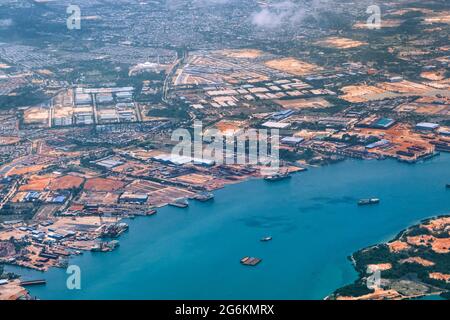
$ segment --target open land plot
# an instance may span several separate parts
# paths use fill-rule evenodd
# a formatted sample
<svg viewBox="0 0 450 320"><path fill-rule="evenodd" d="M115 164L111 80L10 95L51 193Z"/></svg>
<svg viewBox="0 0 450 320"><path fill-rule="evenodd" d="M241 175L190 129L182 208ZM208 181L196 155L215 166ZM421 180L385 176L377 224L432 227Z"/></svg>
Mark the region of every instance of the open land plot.
<svg viewBox="0 0 450 320"><path fill-rule="evenodd" d="M110 192L118 190L124 187L126 183L119 180L106 178L93 178L87 180L84 186L85 191L86 190L93 191L99 191Z"/></svg>
<svg viewBox="0 0 450 320"><path fill-rule="evenodd" d="M84 181L84 178L79 177L71 175L66 175L52 180L49 186L49 190L64 190L68 189L77 188L81 186Z"/></svg>
<svg viewBox="0 0 450 320"><path fill-rule="evenodd" d="M437 95L441 95L446 97L450 97L450 92L447 90L437 89L425 84L412 82L405 80L397 83L384 82L373 85L352 85L341 88L341 90L344 94L339 97L342 99L354 103L358 103L379 100L383 100L389 98L414 96L429 97L433 97Z"/></svg>
<svg viewBox="0 0 450 320"><path fill-rule="evenodd" d="M99 218L95 216L84 216L80 217L62 217L58 218L50 228L54 229L58 229L74 231L85 231L87 226L95 229L101 226L102 224ZM116 221L116 217L102 217L103 223L112 223Z"/></svg>
<svg viewBox="0 0 450 320"><path fill-rule="evenodd" d="M112 205L118 203L119 195L111 192L83 192L81 196L80 197L79 202L86 204L95 204L108 205Z"/></svg>
<svg viewBox="0 0 450 320"><path fill-rule="evenodd" d="M370 101L372 97L376 97L381 95L386 94L386 91L382 89L375 86L363 85L352 85L341 88L341 91L344 92L344 95L341 95L340 98L349 102L354 103L358 103Z"/></svg>
<svg viewBox="0 0 450 320"><path fill-rule="evenodd" d="M444 80L445 78L446 71L444 70L438 70L436 71L425 71L421 73L421 77L425 79L433 81L437 81Z"/></svg>
<svg viewBox="0 0 450 320"><path fill-rule="evenodd" d="M403 104L399 106L394 110L397 112L412 112L418 114L430 115L435 116L450 116L450 105L436 104L411 103L407 103L409 104Z"/></svg>
<svg viewBox="0 0 450 320"><path fill-rule="evenodd" d="M339 37L328 37L328 38L316 42L317 45L325 47L333 47L339 49L348 49L360 47L369 44L366 42L360 41L347 38Z"/></svg>
<svg viewBox="0 0 450 320"><path fill-rule="evenodd" d="M52 181L52 177L48 176L32 176L26 184L21 186L19 189L21 191L44 191L50 183Z"/></svg>
<svg viewBox="0 0 450 320"><path fill-rule="evenodd" d="M57 211L58 211L61 206L60 205L56 205L50 204L48 205L42 205L37 212L33 218L33 219L37 221L42 220L40 221L46 220L44 221L51 220L54 216Z"/></svg>
<svg viewBox="0 0 450 320"><path fill-rule="evenodd" d="M227 50L223 50L218 52L218 53L228 57L242 59L255 59L262 56L265 53L260 50L254 49L239 49L231 50L233 49L229 49Z"/></svg>
<svg viewBox="0 0 450 320"><path fill-rule="evenodd" d="M214 124L212 128L214 128L218 130L221 134L227 135L231 135L235 134L241 130L246 126L246 122L244 121L224 120L222 120Z"/></svg>
<svg viewBox="0 0 450 320"><path fill-rule="evenodd" d="M204 185L214 180L216 178L213 176L195 173L192 174L189 174L181 176L179 176L174 180L181 182L194 185Z"/></svg>
<svg viewBox="0 0 450 320"><path fill-rule="evenodd" d="M413 236L407 237L407 243L413 246L424 246L431 247L432 250L437 253L446 254L450 252L450 238L437 238L431 235L421 235L417 236Z"/></svg>
<svg viewBox="0 0 450 320"><path fill-rule="evenodd" d="M146 161L151 159L153 157L162 154L163 152L159 150L154 150L134 149L130 149L132 150L128 150L129 154L133 157L140 160Z"/></svg>
<svg viewBox="0 0 450 320"><path fill-rule="evenodd" d="M114 172L131 175L136 176L140 176L148 174L148 172L152 167L149 165L133 161L128 161L122 165L116 167L111 170Z"/></svg>
<svg viewBox="0 0 450 320"><path fill-rule="evenodd" d="M432 279L444 281L447 283L450 283L450 274L445 274L438 272L431 272L433 273L429 273L429 277Z"/></svg>
<svg viewBox="0 0 450 320"><path fill-rule="evenodd" d="M1 136L0 139L0 145L10 145L18 143L20 140L20 138L16 136Z"/></svg>
<svg viewBox="0 0 450 320"><path fill-rule="evenodd" d="M301 99L278 100L273 101L286 109L292 109L296 110L303 109L318 109L331 107L332 105L330 102L323 98L317 97L319 98Z"/></svg>
<svg viewBox="0 0 450 320"><path fill-rule="evenodd" d="M441 12L435 12L428 14L426 18L423 21L424 24L436 24L434 23L441 24L450 24L450 11L443 11Z"/></svg>
<svg viewBox="0 0 450 320"><path fill-rule="evenodd" d="M265 64L267 67L281 71L290 74L299 76L312 74L317 72L321 70L321 68L315 64L301 61L292 57L283 58L266 61Z"/></svg>
<svg viewBox="0 0 450 320"><path fill-rule="evenodd" d="M60 93L53 98L53 101L55 106L66 107L72 107L74 104L73 94L73 90L71 89L65 91Z"/></svg>
<svg viewBox="0 0 450 320"><path fill-rule="evenodd" d="M6 284L0 286L0 300L18 300L19 298L27 296L28 293L26 289L20 286L20 280L18 279L16 280L10 281Z"/></svg>
<svg viewBox="0 0 450 320"><path fill-rule="evenodd" d="M24 124L41 123L47 123L49 119L49 109L41 107L31 107L25 110L24 111Z"/></svg>
<svg viewBox="0 0 450 320"><path fill-rule="evenodd" d="M159 184L160 183L144 180L136 180L129 184L125 189L126 192L133 193L150 194L153 192L166 188L166 186Z"/></svg>
<svg viewBox="0 0 450 320"><path fill-rule="evenodd" d="M446 78L446 79L435 81L427 82L426 84L431 87L433 88L445 90L449 91L450 89L450 78Z"/></svg>
<svg viewBox="0 0 450 320"><path fill-rule="evenodd" d="M156 206L162 206L180 198L191 198L195 196L195 193L184 189L173 187L168 187L161 190L154 191L149 194L149 204Z"/></svg>
<svg viewBox="0 0 450 320"><path fill-rule="evenodd" d="M24 166L20 166L14 167L10 172L9 170L8 175L24 175L26 174L38 172L49 166L51 164L36 164L38 165Z"/></svg>

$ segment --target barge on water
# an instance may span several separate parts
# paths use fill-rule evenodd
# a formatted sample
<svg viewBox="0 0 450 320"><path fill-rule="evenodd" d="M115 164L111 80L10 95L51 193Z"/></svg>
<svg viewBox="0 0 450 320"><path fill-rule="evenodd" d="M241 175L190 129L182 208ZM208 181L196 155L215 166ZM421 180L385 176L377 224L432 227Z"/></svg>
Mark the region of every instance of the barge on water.
<svg viewBox="0 0 450 320"><path fill-rule="evenodd" d="M380 201L380 199L376 198L371 198L369 199L362 199L358 201L358 205L360 206L365 205L369 205L378 204Z"/></svg>
<svg viewBox="0 0 450 320"><path fill-rule="evenodd" d="M197 200L203 202L204 202L215 199L214 198L214 194L209 192L203 192L195 196L195 200Z"/></svg>
<svg viewBox="0 0 450 320"><path fill-rule="evenodd" d="M187 199L185 198L179 198L181 199L177 199L170 203L168 204L171 206L177 207L180 208L185 208L189 206L189 203Z"/></svg>
<svg viewBox="0 0 450 320"><path fill-rule="evenodd" d="M263 179L266 181L271 181L269 182L279 181L291 178L291 175L287 172L285 173L277 173L273 175L268 176Z"/></svg>
<svg viewBox="0 0 450 320"><path fill-rule="evenodd" d="M259 264L262 260L262 259L254 257L245 257L240 260L241 264L248 266L255 266Z"/></svg>

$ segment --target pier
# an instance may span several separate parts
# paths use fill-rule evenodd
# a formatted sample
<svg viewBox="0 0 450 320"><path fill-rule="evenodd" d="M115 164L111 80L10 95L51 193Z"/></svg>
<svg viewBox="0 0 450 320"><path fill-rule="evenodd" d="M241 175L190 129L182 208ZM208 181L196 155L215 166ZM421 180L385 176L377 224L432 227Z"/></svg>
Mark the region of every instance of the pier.
<svg viewBox="0 0 450 320"><path fill-rule="evenodd" d="M44 285L46 284L46 280L42 279L38 280L22 281L20 283L21 286L29 286L40 285Z"/></svg>

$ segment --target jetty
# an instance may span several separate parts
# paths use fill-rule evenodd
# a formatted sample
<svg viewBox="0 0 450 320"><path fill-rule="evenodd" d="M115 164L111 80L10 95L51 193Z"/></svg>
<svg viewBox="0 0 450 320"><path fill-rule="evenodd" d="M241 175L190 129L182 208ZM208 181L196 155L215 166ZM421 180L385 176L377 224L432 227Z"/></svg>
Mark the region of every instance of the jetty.
<svg viewBox="0 0 450 320"><path fill-rule="evenodd" d="M21 286L25 286L40 285L44 285L46 284L46 280L42 279L38 279L40 280L21 281L20 284Z"/></svg>

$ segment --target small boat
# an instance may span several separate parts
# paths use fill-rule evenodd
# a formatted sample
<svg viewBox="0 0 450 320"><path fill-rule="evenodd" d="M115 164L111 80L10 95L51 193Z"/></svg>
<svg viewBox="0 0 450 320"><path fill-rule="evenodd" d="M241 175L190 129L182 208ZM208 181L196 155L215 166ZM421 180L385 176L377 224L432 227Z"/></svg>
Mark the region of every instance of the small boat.
<svg viewBox="0 0 450 320"><path fill-rule="evenodd" d="M369 199L362 199L358 201L358 205L369 205L378 204L380 201L380 199L376 198L371 198Z"/></svg>
<svg viewBox="0 0 450 320"><path fill-rule="evenodd" d="M181 199L176 199L176 200L168 204L171 206L172 206L180 208L184 208L188 207L189 204L187 199L183 198L179 198Z"/></svg>
<svg viewBox="0 0 450 320"><path fill-rule="evenodd" d="M291 175L287 172L285 173L277 173L273 175L268 176L263 179L266 181L278 181L291 178Z"/></svg>
<svg viewBox="0 0 450 320"><path fill-rule="evenodd" d="M207 192L203 192L199 194L194 198L199 201L204 202L214 199L214 194L212 193Z"/></svg>
<svg viewBox="0 0 450 320"><path fill-rule="evenodd" d="M272 240L272 237L270 236L266 237L265 237L260 240L262 242L267 242Z"/></svg>
<svg viewBox="0 0 450 320"><path fill-rule="evenodd" d="M156 214L158 212L156 210L152 209L150 211L149 209L146 213L147 216L151 216Z"/></svg>

